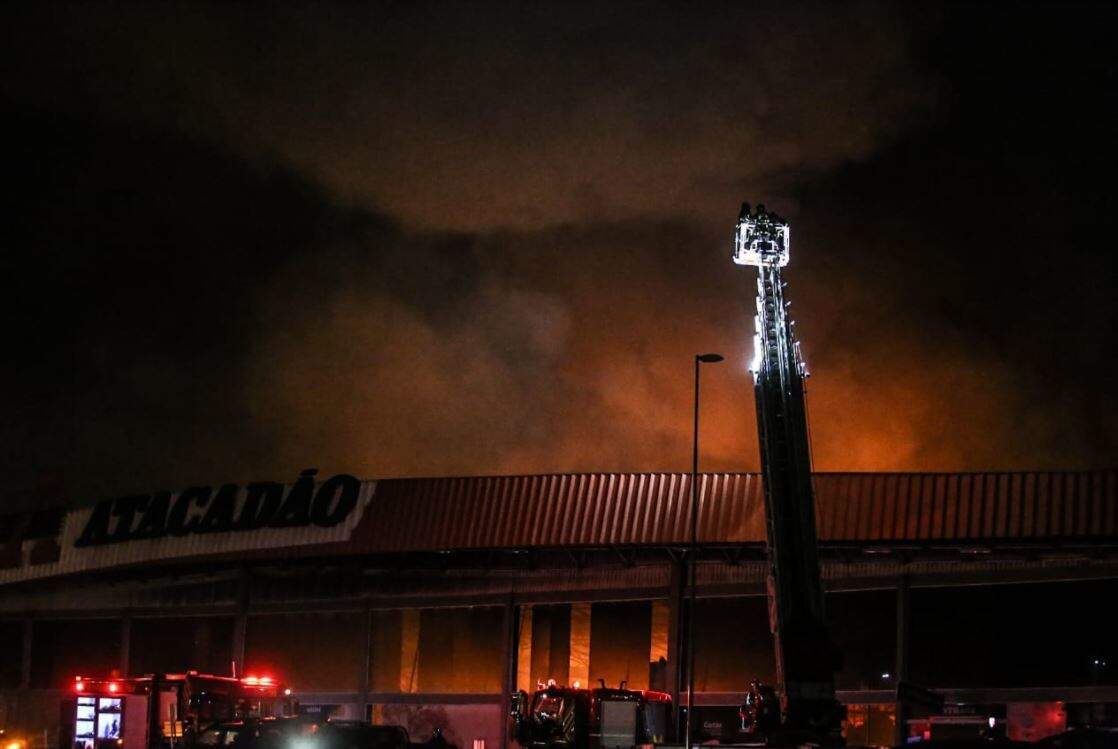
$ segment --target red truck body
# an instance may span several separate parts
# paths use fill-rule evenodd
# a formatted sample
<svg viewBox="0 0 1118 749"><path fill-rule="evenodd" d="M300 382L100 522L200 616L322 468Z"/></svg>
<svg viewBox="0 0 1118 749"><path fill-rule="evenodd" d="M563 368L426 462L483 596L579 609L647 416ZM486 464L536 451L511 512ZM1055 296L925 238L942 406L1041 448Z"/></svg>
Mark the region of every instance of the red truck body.
<svg viewBox="0 0 1118 749"><path fill-rule="evenodd" d="M198 731L213 723L259 717L294 715L297 706L290 689L268 676L236 678L189 672L179 674L154 674L123 678L100 678L76 677L67 698L63 700L59 749L160 749L191 745Z"/></svg>

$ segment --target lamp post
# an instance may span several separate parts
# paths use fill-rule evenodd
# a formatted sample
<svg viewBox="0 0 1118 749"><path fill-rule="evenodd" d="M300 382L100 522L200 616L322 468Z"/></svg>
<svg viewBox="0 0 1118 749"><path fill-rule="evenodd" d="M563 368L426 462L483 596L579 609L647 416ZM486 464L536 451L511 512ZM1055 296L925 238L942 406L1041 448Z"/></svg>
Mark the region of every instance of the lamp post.
<svg viewBox="0 0 1118 749"><path fill-rule="evenodd" d="M695 683L694 672L694 630L696 591L696 581L698 505L699 424L700 404L700 368L702 363L715 363L723 361L723 357L716 353L694 355L694 411L693 434L693 457L690 487L691 491L690 536L688 559L689 591L687 651L687 663L688 683L686 709L685 748L690 749L693 735L693 725L692 721Z"/></svg>

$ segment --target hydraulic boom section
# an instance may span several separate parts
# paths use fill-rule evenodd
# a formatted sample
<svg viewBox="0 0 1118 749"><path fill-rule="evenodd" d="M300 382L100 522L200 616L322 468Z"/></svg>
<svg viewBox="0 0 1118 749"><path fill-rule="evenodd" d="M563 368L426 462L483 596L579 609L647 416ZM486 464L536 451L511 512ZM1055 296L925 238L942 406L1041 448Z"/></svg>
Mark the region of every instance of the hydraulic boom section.
<svg viewBox="0 0 1118 749"><path fill-rule="evenodd" d="M774 636L778 686L781 696L781 725L750 725L756 733L783 734L784 739L824 744L841 744L840 733L844 710L834 697L834 675L839 659L827 633L818 555L804 382L807 372L787 314L781 270L789 261L789 225L759 204L753 213L745 203L738 219L732 258L736 264L758 266L756 330L751 370L754 376L770 567L769 582L770 622ZM755 708L743 711L743 717L765 713Z"/></svg>

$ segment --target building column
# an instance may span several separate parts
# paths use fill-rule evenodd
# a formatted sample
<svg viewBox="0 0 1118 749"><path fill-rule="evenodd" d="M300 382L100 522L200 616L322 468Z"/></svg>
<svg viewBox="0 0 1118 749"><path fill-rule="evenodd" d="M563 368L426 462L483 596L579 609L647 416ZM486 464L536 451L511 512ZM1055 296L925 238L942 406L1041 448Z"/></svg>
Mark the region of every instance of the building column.
<svg viewBox="0 0 1118 749"><path fill-rule="evenodd" d="M362 651L361 656L358 660L361 668L358 681L358 687L361 701L358 719L365 720L371 718L368 714L371 686L374 614L371 604L367 600L362 615L364 623L364 637L362 643Z"/></svg>
<svg viewBox="0 0 1118 749"><path fill-rule="evenodd" d="M590 603L571 603L569 665L568 683L573 686L577 684L584 688L589 688L590 672L589 668L591 637L591 615L592 609Z"/></svg>
<svg viewBox="0 0 1118 749"><path fill-rule="evenodd" d="M418 691L418 667L420 623L420 609L402 609L401 614L401 642L400 675L400 693L414 693Z"/></svg>
<svg viewBox="0 0 1118 749"><path fill-rule="evenodd" d="M533 634L533 609L531 605L525 604L519 607L519 629L517 643L517 658L516 689L528 692L535 690L532 680Z"/></svg>
<svg viewBox="0 0 1118 749"><path fill-rule="evenodd" d="M551 669L552 622L550 616L535 617L536 611L533 607L531 615L531 660L532 664L529 670L526 691L531 692L536 689L538 681L545 681L552 676Z"/></svg>
<svg viewBox="0 0 1118 749"><path fill-rule="evenodd" d="M512 604L511 595L503 608L503 661L505 665L502 682L501 711L499 724L500 745L501 749L508 749L509 740L508 731L506 727L511 709L511 694L517 687L519 677L518 640L520 620L517 608Z"/></svg>
<svg viewBox="0 0 1118 749"><path fill-rule="evenodd" d="M247 568L242 567L232 637L232 655L234 675L240 677L244 675L244 670L246 651L248 613L250 592L250 574Z"/></svg>
<svg viewBox="0 0 1118 749"><path fill-rule="evenodd" d="M682 666L685 660L685 651L683 635L683 606L685 571L685 564L681 559L671 562L669 583L668 614L668 663L665 677L668 691L671 696L673 705L678 716L680 695L682 691L682 680L684 673Z"/></svg>
<svg viewBox="0 0 1118 749"><path fill-rule="evenodd" d="M126 615L121 619L120 626L120 652L119 669L121 676L127 678L131 673L131 645L132 617Z"/></svg>
<svg viewBox="0 0 1118 749"><path fill-rule="evenodd" d="M908 575L903 573L898 580L896 595L896 649L894 678L899 690L900 684L908 682L910 677L909 649L910 631L910 588ZM905 704L898 698L895 704L895 722L894 745L903 745L907 737L907 713Z"/></svg>
<svg viewBox="0 0 1118 749"><path fill-rule="evenodd" d="M21 665L20 689L29 689L31 685L33 634L33 621L30 617L23 621Z"/></svg>

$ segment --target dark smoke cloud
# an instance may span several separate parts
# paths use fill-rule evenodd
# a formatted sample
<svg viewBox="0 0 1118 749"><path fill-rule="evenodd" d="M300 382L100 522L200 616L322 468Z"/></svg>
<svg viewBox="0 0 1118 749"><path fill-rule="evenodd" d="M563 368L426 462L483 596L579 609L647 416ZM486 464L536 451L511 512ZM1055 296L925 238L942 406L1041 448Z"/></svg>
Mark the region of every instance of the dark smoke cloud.
<svg viewBox="0 0 1118 749"><path fill-rule="evenodd" d="M128 111L232 141L244 153L277 155L343 197L370 203L411 225L485 231L498 226L529 228L590 220L689 215L724 223L744 193L789 197L788 174L814 173L866 157L929 114L935 81L914 62L907 12L893 4L706 3L701 10L674 3L526 4L446 2L279 6L265 14L250 6L163 4L51 6L29 22L25 63L41 71L33 81L9 83L26 96L71 100L76 82L85 105L99 111Z"/></svg>
<svg viewBox="0 0 1118 749"><path fill-rule="evenodd" d="M1094 188L1109 162L1081 146L1041 147L1034 135L1063 132L1059 111L1028 109L1028 129L989 137L957 124L961 113L997 123L994 111L1021 111L1022 88L1064 103L1076 93L1043 76L1053 55L1033 45L1029 80L992 93L922 50L936 25L895 4L793 9L710 5L701 16L674 5L481 9L469 4L280 9L271 17L223 5L80 5L29 9L9 49L23 74L0 77L13 152L8 174L20 190L4 233L5 313L14 365L3 370L5 470L15 485L76 497L197 482L289 477L305 465L372 476L595 470L683 470L690 464L691 355L718 350L728 361L704 372L704 464L710 469L751 470L757 466L751 383L745 369L752 331L753 273L729 264L729 236L739 199L763 197L794 221L790 295L810 365L815 462L822 470L938 470L1098 466L1114 462L1114 262L1095 241L1109 233L1114 200ZM984 45L982 19L969 16L953 44ZM1083 139L1108 132L1101 115ZM1066 185L1069 162L1084 183Z"/></svg>

